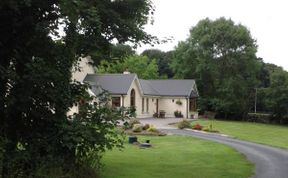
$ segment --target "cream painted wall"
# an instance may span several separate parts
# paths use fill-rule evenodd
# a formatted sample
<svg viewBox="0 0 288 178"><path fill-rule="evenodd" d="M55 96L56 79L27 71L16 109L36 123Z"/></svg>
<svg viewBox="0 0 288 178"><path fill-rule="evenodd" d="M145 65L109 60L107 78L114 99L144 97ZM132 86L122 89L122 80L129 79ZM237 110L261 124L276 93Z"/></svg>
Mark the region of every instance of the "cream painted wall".
<svg viewBox="0 0 288 178"><path fill-rule="evenodd" d="M135 91L135 97L136 113L137 117L141 117L142 113L142 101L141 92L139 86L137 82L139 81L135 80L134 80L131 85L130 89L128 90L128 94L124 96L124 105L125 107L129 107L131 106L130 99L131 90L134 89Z"/></svg>
<svg viewBox="0 0 288 178"><path fill-rule="evenodd" d="M178 110L179 112L180 110L184 117L185 118L187 118L187 99L185 98L169 97L165 98L167 97L163 98L162 97L159 101L159 110L164 110L166 112L165 117L174 117L174 111ZM182 102L182 105L180 105L176 104L176 101L179 100ZM174 102L172 101L173 99L174 101Z"/></svg>
<svg viewBox="0 0 288 178"><path fill-rule="evenodd" d="M88 63L91 62L92 62L90 56L84 58L80 58L80 61L78 61L79 66L81 70L82 71L74 71L72 69L72 80L75 80L79 82L83 82L84 79L87 74L94 74L95 72L94 68ZM79 110L78 106L74 105L73 107L69 108L69 111L67 112L67 116L72 116L74 114L79 112ZM87 91L92 95L94 95L92 91L90 90Z"/></svg>
<svg viewBox="0 0 288 178"><path fill-rule="evenodd" d="M83 58L80 58L79 62L78 60L78 64L79 66L81 71L77 71L77 70L72 71L72 80L75 80L79 82L83 82L84 79L87 74L94 74L95 72L94 68L88 63L91 62L92 62L90 56L87 57Z"/></svg>

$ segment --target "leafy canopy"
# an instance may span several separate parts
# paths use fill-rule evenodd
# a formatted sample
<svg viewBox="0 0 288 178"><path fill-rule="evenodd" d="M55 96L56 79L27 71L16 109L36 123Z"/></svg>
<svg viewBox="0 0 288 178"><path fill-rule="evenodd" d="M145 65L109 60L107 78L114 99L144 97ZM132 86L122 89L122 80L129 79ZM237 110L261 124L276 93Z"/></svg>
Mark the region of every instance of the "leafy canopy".
<svg viewBox="0 0 288 178"><path fill-rule="evenodd" d="M127 41L137 44L141 42L146 43L152 43L156 38L146 33L143 29L143 25L147 23L154 8L149 0L136 0L130 1L112 0L54 0L48 1L26 0L22 1L14 0L2 0L0 4L0 59L0 139L1 143L0 162L0 169L2 177L30 177L38 170L46 170L50 166L55 167L67 173L84 165L85 151L95 149L97 154L99 150L119 144L111 129L115 126L116 122L110 120L120 118L114 112L98 105L88 110L86 114L77 117L73 120L68 120L66 114L70 107L79 102L79 98L85 98L87 87L71 81L71 71L80 56L92 55L94 62L110 53L111 41L117 41L122 44ZM59 26L63 27L63 35L59 34ZM57 37L57 42L51 39Z"/></svg>
<svg viewBox="0 0 288 178"><path fill-rule="evenodd" d="M130 56L126 58L122 61L116 61L112 63L105 60L101 61L99 66L97 66L97 72L102 73L122 73L126 70L127 70L132 73L136 73L140 79L155 79L159 78L158 69L158 67L155 59L150 61L146 56L142 56L134 55L135 56Z"/></svg>
<svg viewBox="0 0 288 178"><path fill-rule="evenodd" d="M175 74L176 78L193 78L197 80L197 84L201 98L202 109L213 110L225 114L226 118L230 114L236 115L239 117L248 112L250 105L251 93L257 85L257 81L256 77L258 72L259 65L256 56L257 47L247 28L240 24L235 24L231 19L220 18L213 21L207 18L208 19L201 20L195 27L191 28L189 38L185 41L179 43L174 52L171 66Z"/></svg>

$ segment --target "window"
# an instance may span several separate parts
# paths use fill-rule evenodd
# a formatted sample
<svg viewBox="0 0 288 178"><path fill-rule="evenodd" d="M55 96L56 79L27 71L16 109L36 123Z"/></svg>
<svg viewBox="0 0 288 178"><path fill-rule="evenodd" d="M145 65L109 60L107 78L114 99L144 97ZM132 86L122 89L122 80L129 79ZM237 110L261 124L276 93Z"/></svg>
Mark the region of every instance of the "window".
<svg viewBox="0 0 288 178"><path fill-rule="evenodd" d="M149 100L150 99L146 98L146 112L149 112Z"/></svg>
<svg viewBox="0 0 288 178"><path fill-rule="evenodd" d="M132 89L130 95L130 107L135 107L135 91L136 90Z"/></svg>
<svg viewBox="0 0 288 178"><path fill-rule="evenodd" d="M152 97L152 102L154 102L154 99Z"/></svg>
<svg viewBox="0 0 288 178"><path fill-rule="evenodd" d="M174 103L174 99L172 99L173 104Z"/></svg>
<svg viewBox="0 0 288 178"><path fill-rule="evenodd" d="M113 108L118 107L120 107L120 101L121 101L120 97L112 97L112 106Z"/></svg>
<svg viewBox="0 0 288 178"><path fill-rule="evenodd" d="M144 113L144 104L145 100L146 99L142 98L142 113Z"/></svg>

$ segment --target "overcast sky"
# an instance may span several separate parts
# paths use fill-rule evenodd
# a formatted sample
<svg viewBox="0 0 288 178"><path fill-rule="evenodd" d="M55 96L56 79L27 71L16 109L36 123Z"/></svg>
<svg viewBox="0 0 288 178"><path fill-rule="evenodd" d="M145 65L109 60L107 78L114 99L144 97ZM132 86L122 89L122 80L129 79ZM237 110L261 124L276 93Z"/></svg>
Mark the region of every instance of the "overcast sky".
<svg viewBox="0 0 288 178"><path fill-rule="evenodd" d="M249 29L253 38L257 40L258 48L257 56L263 58L265 62L273 63L282 67L287 71L288 69L288 1L282 0L213 0L152 0L156 8L154 16L154 25L147 25L145 29L147 32L162 38L172 36L175 40L171 43L159 45L153 47L149 46L143 46L137 49L138 53L146 49L155 48L165 51L172 50L178 43L180 41L186 40L189 34L189 29L197 24L199 20L201 20L207 17L213 20L222 17L231 18L236 23L240 23Z"/></svg>

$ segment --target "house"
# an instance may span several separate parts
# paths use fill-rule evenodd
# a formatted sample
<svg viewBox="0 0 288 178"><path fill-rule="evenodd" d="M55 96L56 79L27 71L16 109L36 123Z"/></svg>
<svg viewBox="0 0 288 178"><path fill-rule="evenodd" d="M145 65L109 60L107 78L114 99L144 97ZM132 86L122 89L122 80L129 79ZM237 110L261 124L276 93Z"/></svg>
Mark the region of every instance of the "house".
<svg viewBox="0 0 288 178"><path fill-rule="evenodd" d="M139 79L136 74L130 74L128 71L123 74L87 74L85 78L84 77L84 82L91 84L91 91L96 95L104 90L108 91L112 98L111 103L112 107L136 107L136 114L138 118L144 118L153 117L153 114L161 112L165 112L165 117L174 117L174 111L180 111L185 118L189 118L192 111L196 111L196 98L198 97L198 93L195 81L193 80L172 80L168 79L162 80L147 80Z"/></svg>

